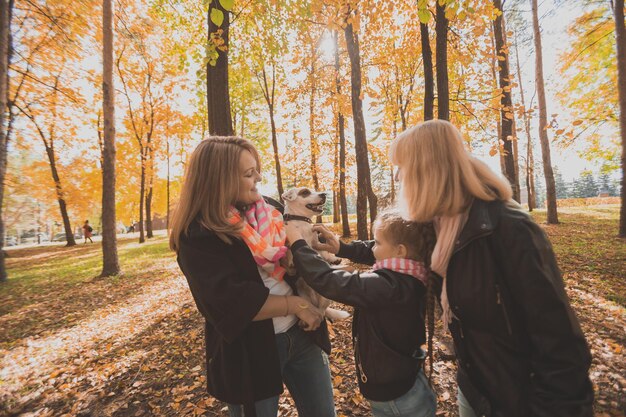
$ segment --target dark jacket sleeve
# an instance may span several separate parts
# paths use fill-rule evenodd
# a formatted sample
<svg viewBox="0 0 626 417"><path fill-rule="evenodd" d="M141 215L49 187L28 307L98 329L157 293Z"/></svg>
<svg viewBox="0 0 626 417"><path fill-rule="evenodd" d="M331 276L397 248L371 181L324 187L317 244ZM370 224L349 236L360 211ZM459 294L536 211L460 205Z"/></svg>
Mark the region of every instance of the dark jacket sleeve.
<svg viewBox="0 0 626 417"><path fill-rule="evenodd" d="M340 249L336 255L342 258L346 258L353 262L370 265L373 265L376 261L373 254L372 249L374 245L374 240L368 241L354 241L348 244L340 241Z"/></svg>
<svg viewBox="0 0 626 417"><path fill-rule="evenodd" d="M591 358L589 349L577 319L570 305L551 245L543 230L530 219L503 219L502 232L495 235L494 246L500 245L495 254L505 261L500 263L504 269L505 283L510 290L516 308L520 310L530 341L532 376L531 410L533 416L558 416L579 417L592 415L593 389L588 376Z"/></svg>
<svg viewBox="0 0 626 417"><path fill-rule="evenodd" d="M390 303L397 304L405 303L413 297L414 291L408 282L386 274L382 271L374 272L353 273L338 269L334 269L314 250L308 246L304 240L297 240L291 247L296 268L298 272L312 288L325 297L349 305L362 308L388 307Z"/></svg>
<svg viewBox="0 0 626 417"><path fill-rule="evenodd" d="M181 244L177 259L180 267L186 277L194 299L199 310L205 318L228 343L232 342L240 335L256 315L265 302L269 294L269 290L263 285L262 281L244 277L232 258L228 253L234 249L214 236L195 239L181 239Z"/></svg>

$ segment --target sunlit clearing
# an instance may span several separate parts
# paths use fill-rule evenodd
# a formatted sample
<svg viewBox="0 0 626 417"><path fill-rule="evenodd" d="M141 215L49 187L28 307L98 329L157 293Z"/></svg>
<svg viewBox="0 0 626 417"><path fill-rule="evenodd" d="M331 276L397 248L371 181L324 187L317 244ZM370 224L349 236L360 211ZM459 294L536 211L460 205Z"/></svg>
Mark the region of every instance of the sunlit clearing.
<svg viewBox="0 0 626 417"><path fill-rule="evenodd" d="M160 280L134 297L95 311L91 316L76 326L60 330L49 335L30 337L21 341L15 348L8 350L0 349L0 380L6 393L14 392L38 379L53 379L57 375L65 372L72 373L71 367L80 367L85 359L100 356L108 353L113 349L118 348L169 315L176 314L184 304L190 301L186 283L178 271L175 264L172 264L171 275L177 275L174 279Z"/></svg>

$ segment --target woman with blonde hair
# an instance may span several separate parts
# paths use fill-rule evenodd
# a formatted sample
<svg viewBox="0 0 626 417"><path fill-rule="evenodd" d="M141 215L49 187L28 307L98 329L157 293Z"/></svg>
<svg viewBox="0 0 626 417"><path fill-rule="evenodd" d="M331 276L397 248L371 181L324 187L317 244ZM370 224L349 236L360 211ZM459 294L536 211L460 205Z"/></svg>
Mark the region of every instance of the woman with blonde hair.
<svg viewBox="0 0 626 417"><path fill-rule="evenodd" d="M286 236L279 203L262 197L257 188L261 169L258 152L250 141L234 137L212 137L202 141L192 154L186 171L179 202L171 221L170 247L177 252L179 265L187 280L198 309L205 319L205 339L208 393L227 403L231 417L276 417L284 382L292 395L300 417L335 417L335 409L327 355L331 349L324 317L304 299L295 295L279 262L286 252Z"/></svg>
<svg viewBox="0 0 626 417"><path fill-rule="evenodd" d="M543 230L512 199L511 186L465 149L461 133L450 122L431 120L417 125L400 134L392 143L390 153L392 163L398 167L397 178L401 184L401 201L408 217L417 222L434 221L437 234L437 242L432 255L431 269L443 278L441 300L444 322L452 333L458 364L458 403L461 417L486 416L510 417L547 416L592 416L593 389L588 376L591 359L589 349L576 317L570 306L551 245Z"/></svg>

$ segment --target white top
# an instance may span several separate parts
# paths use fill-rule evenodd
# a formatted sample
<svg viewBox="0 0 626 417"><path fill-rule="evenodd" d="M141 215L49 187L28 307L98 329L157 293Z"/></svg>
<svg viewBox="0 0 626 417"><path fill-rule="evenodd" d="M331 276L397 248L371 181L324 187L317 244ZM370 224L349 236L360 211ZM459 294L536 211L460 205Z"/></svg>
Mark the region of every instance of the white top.
<svg viewBox="0 0 626 417"><path fill-rule="evenodd" d="M277 295L281 296L285 295L289 296L293 294L293 290L286 281L278 281L268 275L266 271L259 267L258 269L265 286L269 289L271 295ZM275 334L286 332L289 329L299 320L295 315L289 315L287 316L273 317L273 322Z"/></svg>

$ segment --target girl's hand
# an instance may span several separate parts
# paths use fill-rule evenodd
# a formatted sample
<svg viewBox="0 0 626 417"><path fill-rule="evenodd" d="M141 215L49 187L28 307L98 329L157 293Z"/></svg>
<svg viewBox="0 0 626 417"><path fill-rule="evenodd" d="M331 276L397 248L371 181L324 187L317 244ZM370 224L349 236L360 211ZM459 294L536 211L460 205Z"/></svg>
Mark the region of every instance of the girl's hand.
<svg viewBox="0 0 626 417"><path fill-rule="evenodd" d="M319 233L321 237L325 240L325 243L318 242L314 241L312 245L315 250L322 251L326 251L335 254L339 251L340 247L340 242L338 237L331 231L325 226L321 224L316 224L312 226L314 231Z"/></svg>
<svg viewBox="0 0 626 417"><path fill-rule="evenodd" d="M302 232L301 232L299 224L301 222L289 222L285 223L285 230L287 237L288 243L292 244L296 241L303 238Z"/></svg>

